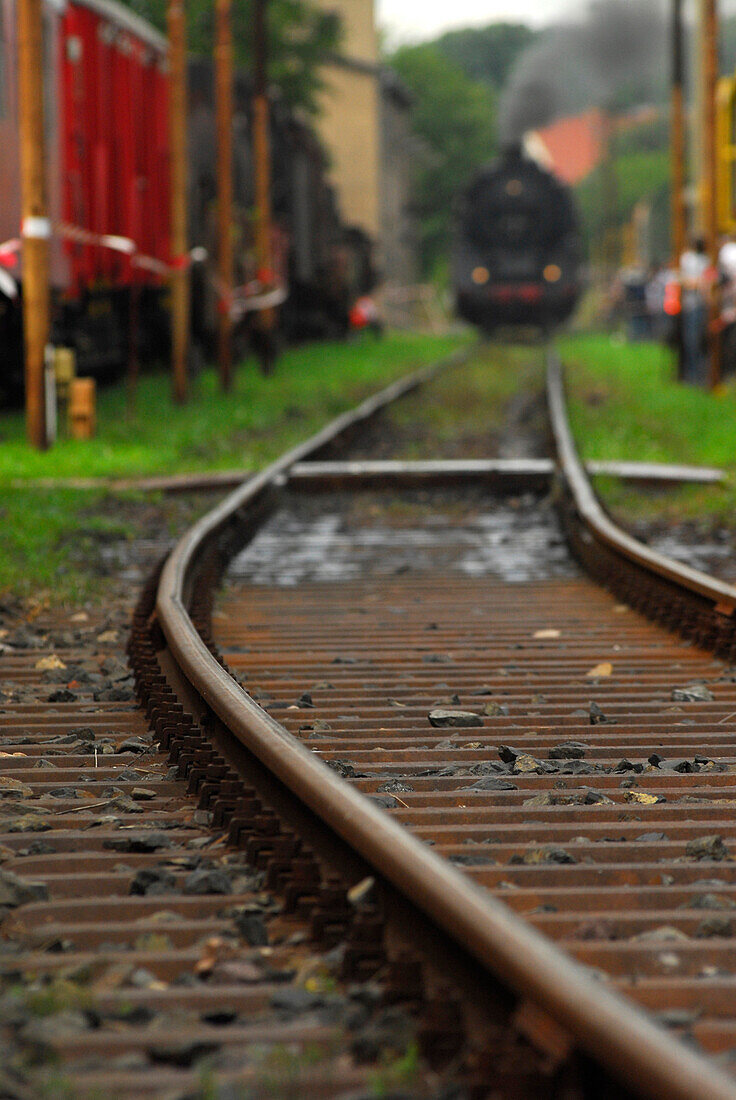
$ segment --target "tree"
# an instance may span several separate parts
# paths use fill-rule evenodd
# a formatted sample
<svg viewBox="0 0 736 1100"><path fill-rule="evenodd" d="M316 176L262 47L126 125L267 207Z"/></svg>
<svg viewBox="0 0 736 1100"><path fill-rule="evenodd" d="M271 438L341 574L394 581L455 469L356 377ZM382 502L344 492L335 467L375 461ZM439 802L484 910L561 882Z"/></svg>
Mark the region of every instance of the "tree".
<svg viewBox="0 0 736 1100"><path fill-rule="evenodd" d="M340 39L340 22L336 15L323 11L307 0L270 0L268 7L269 39L269 75L272 82L279 87L282 96L289 105L299 105L314 113L317 109L317 94L321 87L319 68L328 56L337 49ZM214 0L187 0L188 44L191 53L203 55L211 53L214 33ZM232 11L234 52L236 66L252 71L252 0L234 0ZM124 0L135 12L164 32L166 23L166 0Z"/></svg>
<svg viewBox="0 0 736 1100"><path fill-rule="evenodd" d="M437 39L435 44L443 55L462 69L469 78L483 81L498 91L504 84L519 55L535 40L537 33L525 24L498 23L476 28L465 28L448 32Z"/></svg>
<svg viewBox="0 0 736 1100"><path fill-rule="evenodd" d="M473 173L492 156L495 144L495 106L493 92L484 83L470 80L459 67L451 62L432 43L400 48L390 60L390 64L404 81L413 95L413 127L423 151L419 157L415 183L415 204L420 223L422 257L425 270L430 271L439 258L449 251L453 200Z"/></svg>
<svg viewBox="0 0 736 1100"><path fill-rule="evenodd" d="M603 197L606 191L606 166L600 165L576 187L576 197L582 217L583 229L591 250L607 231L614 231L620 236L625 225L630 222L636 205L643 201L650 206L652 214L649 244L653 256L658 259L666 257L669 251L669 198L670 156L667 140L669 122L665 113L652 122L627 129L619 129L615 136L613 168L608 167L614 178L615 209L607 208Z"/></svg>

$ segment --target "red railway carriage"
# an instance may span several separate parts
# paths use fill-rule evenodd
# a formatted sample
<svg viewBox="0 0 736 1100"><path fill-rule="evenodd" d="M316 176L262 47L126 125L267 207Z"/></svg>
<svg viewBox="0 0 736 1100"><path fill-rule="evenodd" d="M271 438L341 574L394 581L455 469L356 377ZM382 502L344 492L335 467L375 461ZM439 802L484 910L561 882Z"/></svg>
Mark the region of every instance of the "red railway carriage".
<svg viewBox="0 0 736 1100"><path fill-rule="evenodd" d="M53 311L52 343L74 347L80 372L103 377L120 372L133 348L142 361L165 357L170 347L167 275L176 258L169 255L168 107L165 38L115 0L44 0L44 65ZM296 113L277 101L271 114L272 206L290 292L279 313L282 334L295 338L346 332L349 304L374 284L371 243L361 232L344 225L325 175L325 158L313 134ZM23 385L20 231L20 210L16 16L16 0L0 0L0 399L21 397ZM193 361L213 351L217 319L217 272L203 251L215 245L213 230L217 193L214 171L214 82L210 60L190 60L189 234L199 253L193 271L191 314ZM250 276L252 211L250 82L244 73L235 82L236 113L234 186L239 230L238 287L232 298L239 339L254 341L249 308L258 297L256 281Z"/></svg>
<svg viewBox="0 0 736 1100"><path fill-rule="evenodd" d="M74 0L63 12L60 48L60 93L63 107L60 131L60 150L63 185L62 216L70 225L86 228L99 235L116 234L132 240L140 253L163 262L168 261L168 186L166 54L165 40L144 22L110 0ZM83 286L100 279L132 281L151 278L112 248L67 244L72 280Z"/></svg>
<svg viewBox="0 0 736 1100"><path fill-rule="evenodd" d="M50 218L52 222L51 275L55 306L55 340L73 343L86 370L116 366L126 357L128 338L130 288L138 286L143 294L155 292L169 259L168 232L169 223L166 42L153 28L113 0L64 0L46 4L44 14L44 73ZM20 235L20 206L17 93L17 45L15 0L0 0L0 247ZM0 288L0 304L5 297L5 311L19 313L19 302L9 291L8 274L22 286L21 258L10 248L0 255L6 277Z"/></svg>

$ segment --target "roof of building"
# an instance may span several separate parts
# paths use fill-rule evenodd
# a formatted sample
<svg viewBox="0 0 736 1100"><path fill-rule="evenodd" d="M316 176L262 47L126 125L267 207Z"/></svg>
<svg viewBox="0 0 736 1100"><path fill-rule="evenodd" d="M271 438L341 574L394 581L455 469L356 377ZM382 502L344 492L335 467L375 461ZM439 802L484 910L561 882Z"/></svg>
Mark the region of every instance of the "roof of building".
<svg viewBox="0 0 736 1100"><path fill-rule="evenodd" d="M583 179L600 163L605 153L605 132L608 124L605 114L597 108L592 108L582 114L557 120L546 127L531 132L524 138L526 151L566 183L573 185Z"/></svg>

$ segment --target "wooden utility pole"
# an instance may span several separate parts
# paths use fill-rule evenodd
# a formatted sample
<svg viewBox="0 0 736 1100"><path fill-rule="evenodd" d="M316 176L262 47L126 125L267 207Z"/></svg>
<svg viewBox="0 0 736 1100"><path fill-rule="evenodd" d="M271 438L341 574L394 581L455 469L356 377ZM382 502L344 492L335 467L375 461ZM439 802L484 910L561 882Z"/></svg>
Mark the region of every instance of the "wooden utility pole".
<svg viewBox="0 0 736 1100"><path fill-rule="evenodd" d="M45 352L50 325L49 272L49 249L50 227L46 197L43 96L43 33L42 0L18 0L17 9L20 151L22 206L22 255L23 313L25 356L26 432L32 445L40 449L47 448L44 376L45 368Z"/></svg>
<svg viewBox="0 0 736 1100"><path fill-rule="evenodd" d="M703 143L703 226L707 249L713 265L717 265L718 253L717 185L716 98L718 75L718 27L717 0L702 0L703 86L703 112L702 121ZM714 286L710 304L709 347L709 382L711 389L719 384L721 376L720 335L716 330L719 312L718 289Z"/></svg>
<svg viewBox="0 0 736 1100"><path fill-rule="evenodd" d="M264 286L273 284L271 245L270 159L268 90L267 81L267 45L266 0L254 0L254 86L253 109L253 144L256 214L256 232L255 237L258 277ZM276 317L274 308L267 308L258 314L256 320L259 336L261 366L264 373L270 373L275 355L274 341Z"/></svg>
<svg viewBox="0 0 736 1100"><path fill-rule="evenodd" d="M718 244L717 197L716 97L718 74L718 33L717 0L702 0L703 36L703 115L702 119L704 172L703 201L703 227L708 249L712 259L716 259Z"/></svg>
<svg viewBox="0 0 736 1100"><path fill-rule="evenodd" d="M685 201L686 160L684 95L685 96L683 0L672 0L671 45L671 181L671 257L674 270L679 271L681 257L687 246L687 215ZM682 381L684 368L681 292L678 297L678 307L672 318L675 349L677 378Z"/></svg>
<svg viewBox="0 0 736 1100"><path fill-rule="evenodd" d="M685 200L685 133L684 110L684 53L682 9L684 0L673 0L671 34L672 60L671 113L671 231L672 251L675 264L679 264L679 260L687 245L687 226Z"/></svg>
<svg viewBox="0 0 736 1100"><path fill-rule="evenodd" d="M167 0L167 20L169 44L170 165L171 209L171 249L173 270L171 276L171 312L173 395L176 402L184 404L188 395L187 363L189 327L189 285L187 227L187 192L186 129L187 115L186 74L186 32L184 0Z"/></svg>
<svg viewBox="0 0 736 1100"><path fill-rule="evenodd" d="M232 173L233 63L231 17L231 0L215 0L216 33L215 54L215 83L217 143L218 229L219 316L218 335L218 357L221 385L224 391L230 390L232 369L231 318L230 314L233 278L232 201L233 196Z"/></svg>

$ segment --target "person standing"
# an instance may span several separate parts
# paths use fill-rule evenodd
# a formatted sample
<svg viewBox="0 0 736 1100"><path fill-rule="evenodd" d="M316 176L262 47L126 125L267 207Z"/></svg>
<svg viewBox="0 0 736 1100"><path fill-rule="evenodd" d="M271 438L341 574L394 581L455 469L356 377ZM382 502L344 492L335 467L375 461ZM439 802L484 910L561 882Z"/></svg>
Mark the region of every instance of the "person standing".
<svg viewBox="0 0 736 1100"><path fill-rule="evenodd" d="M665 343L671 340L672 318L667 309L668 299L668 289L673 280L677 280L677 272L673 272L666 264L652 264L645 290L646 303L649 320L649 330L652 338L658 342ZM679 293L677 300L679 309Z"/></svg>
<svg viewBox="0 0 736 1100"><path fill-rule="evenodd" d="M680 257L680 278L682 289L682 349L683 353L682 380L693 385L706 386L708 378L708 365L706 345L706 336L708 313L708 275L710 264L704 239L698 237Z"/></svg>
<svg viewBox="0 0 736 1100"><path fill-rule="evenodd" d="M721 371L724 376L736 373L736 240L731 233L722 242L718 257L718 271L720 295L720 308L719 321L721 337Z"/></svg>

